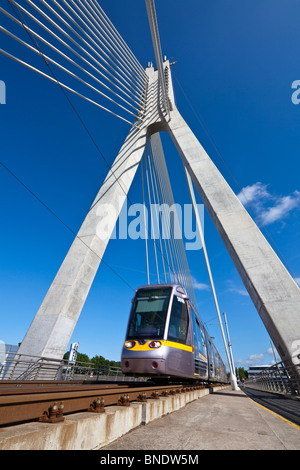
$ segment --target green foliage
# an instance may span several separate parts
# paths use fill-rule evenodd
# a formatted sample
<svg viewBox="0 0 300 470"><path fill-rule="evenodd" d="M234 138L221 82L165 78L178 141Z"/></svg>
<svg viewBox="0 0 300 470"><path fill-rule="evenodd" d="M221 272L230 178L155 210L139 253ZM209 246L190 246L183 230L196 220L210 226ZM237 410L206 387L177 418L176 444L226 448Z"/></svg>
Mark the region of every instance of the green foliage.
<svg viewBox="0 0 300 470"><path fill-rule="evenodd" d="M121 362L119 361L112 361L107 359L102 356L97 355L90 358L87 354L81 353L78 352L76 362L81 363L86 363L103 366L110 367L108 366L115 367L121 367ZM64 356L64 359L67 360L69 356L69 351L67 351Z"/></svg>
<svg viewBox="0 0 300 470"><path fill-rule="evenodd" d="M88 356L88 355L81 353L77 353L77 360L78 362L89 363L90 361L89 357Z"/></svg>
<svg viewBox="0 0 300 470"><path fill-rule="evenodd" d="M115 367L121 367L121 362L119 361L113 361L106 359L102 356L95 355L91 360L92 363L98 365L110 366Z"/></svg>
<svg viewBox="0 0 300 470"><path fill-rule="evenodd" d="M245 379L249 378L248 377L248 371L247 371L242 367L238 367L240 368L236 368L236 377L240 379L240 380L244 378Z"/></svg>
<svg viewBox="0 0 300 470"><path fill-rule="evenodd" d="M242 380L244 377L245 381L248 377L248 371L243 368L244 367L238 367L240 368L235 368L236 378L240 380ZM227 376L227 378L230 383L230 374L228 371Z"/></svg>

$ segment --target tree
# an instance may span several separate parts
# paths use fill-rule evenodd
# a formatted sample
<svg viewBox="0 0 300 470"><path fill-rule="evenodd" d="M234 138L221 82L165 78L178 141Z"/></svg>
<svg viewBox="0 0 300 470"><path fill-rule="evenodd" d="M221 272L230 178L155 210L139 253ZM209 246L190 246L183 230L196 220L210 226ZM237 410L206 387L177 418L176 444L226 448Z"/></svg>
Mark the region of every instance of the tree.
<svg viewBox="0 0 300 470"><path fill-rule="evenodd" d="M96 355L94 356L90 359L88 355L83 353L78 352L76 362L79 363L87 363L99 366L108 368L109 366L114 367L121 367L121 362L119 361L112 361L108 359L107 359L100 355ZM67 351L64 356L64 360L68 360L69 355L69 351Z"/></svg>
<svg viewBox="0 0 300 470"><path fill-rule="evenodd" d="M247 371L242 367L238 367L240 368L236 368L236 377L240 379L240 380L244 378L245 379L249 378L248 377L248 371Z"/></svg>
<svg viewBox="0 0 300 470"><path fill-rule="evenodd" d="M87 363L91 362L91 361L87 354L81 353L77 353L77 355L76 362L80 362ZM67 351L64 356L64 360L68 360L69 356L69 351Z"/></svg>
<svg viewBox="0 0 300 470"><path fill-rule="evenodd" d="M92 363L96 365L99 365L103 367L120 367L121 365L120 360L119 362L113 361L106 359L102 356L95 355L91 360Z"/></svg>

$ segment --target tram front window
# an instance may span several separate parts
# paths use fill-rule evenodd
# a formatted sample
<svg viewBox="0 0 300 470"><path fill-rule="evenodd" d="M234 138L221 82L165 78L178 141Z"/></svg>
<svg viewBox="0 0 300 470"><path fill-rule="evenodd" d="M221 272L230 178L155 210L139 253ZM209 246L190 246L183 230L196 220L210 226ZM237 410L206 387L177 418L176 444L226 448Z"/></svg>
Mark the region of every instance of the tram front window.
<svg viewBox="0 0 300 470"><path fill-rule="evenodd" d="M171 292L171 288L164 289L147 289L138 291L135 300L130 319L129 324L127 339L144 338L148 338L163 339L166 319L170 297Z"/></svg>

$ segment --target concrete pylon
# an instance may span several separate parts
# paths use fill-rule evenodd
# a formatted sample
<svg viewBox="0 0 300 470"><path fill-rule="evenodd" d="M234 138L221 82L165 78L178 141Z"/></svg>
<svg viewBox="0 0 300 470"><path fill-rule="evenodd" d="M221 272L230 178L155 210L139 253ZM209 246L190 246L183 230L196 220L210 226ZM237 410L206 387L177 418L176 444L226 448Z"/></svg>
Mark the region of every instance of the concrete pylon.
<svg viewBox="0 0 300 470"><path fill-rule="evenodd" d="M300 290L296 283L273 250L255 223L216 167L176 108L169 113L171 118L168 124L168 130L175 145L185 165L188 169L194 184L209 214L213 221L236 268L282 360L288 365L300 364Z"/></svg>
<svg viewBox="0 0 300 470"><path fill-rule="evenodd" d="M282 359L287 365L299 363L300 333L300 290L241 203L211 160L177 109L174 99L169 61L163 63L169 102L168 113L163 112L163 101L160 91L157 72L151 67L146 69L149 80L146 108L146 116L140 129L132 128L120 151L83 224L24 339L17 353L22 354L62 359L98 268L117 219L122 208L118 202L126 197L143 154L147 138L156 132L165 131L169 133L187 169L200 196L208 211L275 346ZM97 228L101 218L101 209L106 203L113 204L115 210L110 219L110 226L106 240L100 239L97 233Z"/></svg>
<svg viewBox="0 0 300 470"><path fill-rule="evenodd" d="M121 210L127 195L144 152L148 134L148 126L161 119L158 104L158 85L157 74L152 66L146 69L148 77L147 97L143 124L138 127L132 127L88 213L53 282L23 340L18 351L21 360L23 355L62 359L65 352L99 266ZM101 228L101 222L108 219L106 211L108 207L112 209L109 214L109 224ZM102 236L98 235L102 229ZM104 227L106 232L104 237Z"/></svg>

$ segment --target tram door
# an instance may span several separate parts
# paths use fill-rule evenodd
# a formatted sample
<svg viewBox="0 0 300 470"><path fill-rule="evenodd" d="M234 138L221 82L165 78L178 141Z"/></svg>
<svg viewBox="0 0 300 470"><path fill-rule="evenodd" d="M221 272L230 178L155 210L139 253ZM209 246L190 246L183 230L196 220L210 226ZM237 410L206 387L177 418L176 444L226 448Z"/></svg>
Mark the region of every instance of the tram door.
<svg viewBox="0 0 300 470"><path fill-rule="evenodd" d="M186 375L191 373L192 363L191 354L189 348L184 346L187 344L189 325L189 317L186 303L184 299L179 296L175 295L173 297L167 340L171 342L172 346L170 349L168 356L168 369L172 372L178 374L179 371Z"/></svg>
<svg viewBox="0 0 300 470"><path fill-rule="evenodd" d="M216 377L215 376L215 360L213 346L210 339L209 338L207 343L208 345L209 367L209 376L212 378Z"/></svg>
<svg viewBox="0 0 300 470"><path fill-rule="evenodd" d="M195 314L192 315L193 320L194 342L194 375L198 375L202 378L207 378L207 354L205 345L204 334L202 330L201 326Z"/></svg>

